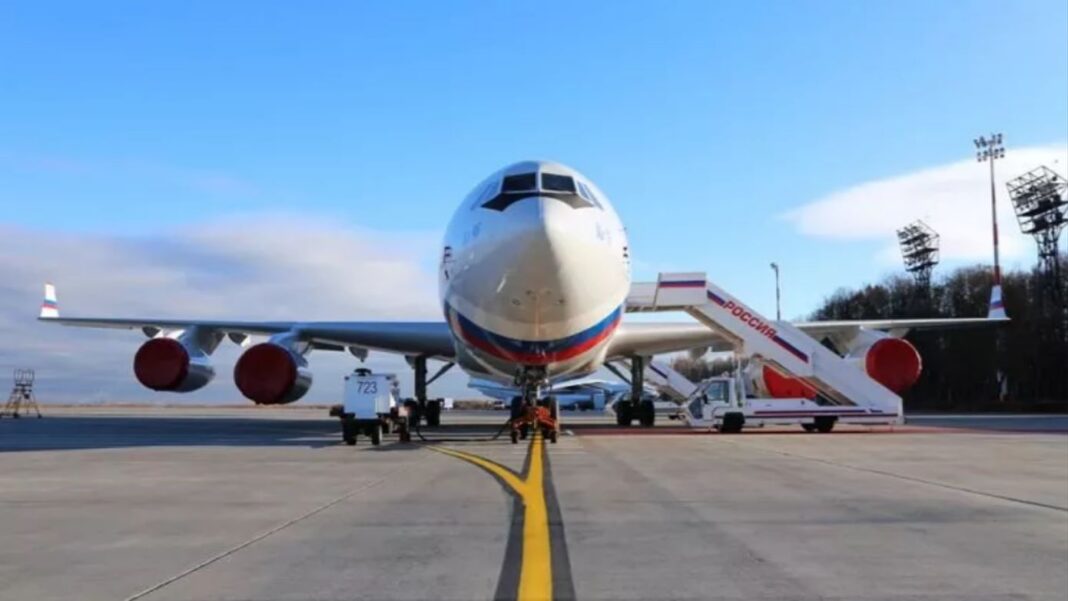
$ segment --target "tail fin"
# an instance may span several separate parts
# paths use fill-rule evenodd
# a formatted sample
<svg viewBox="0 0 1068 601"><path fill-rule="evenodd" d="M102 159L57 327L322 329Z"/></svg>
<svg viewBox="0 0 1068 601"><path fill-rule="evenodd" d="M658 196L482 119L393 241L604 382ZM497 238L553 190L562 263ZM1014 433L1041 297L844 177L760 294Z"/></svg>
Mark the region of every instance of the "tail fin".
<svg viewBox="0 0 1068 601"><path fill-rule="evenodd" d="M1007 318L1002 296L1002 290L1000 284L996 284L992 287L988 313L988 319L1003 319Z"/></svg>
<svg viewBox="0 0 1068 601"><path fill-rule="evenodd" d="M51 319L59 317L59 311L57 301L55 286L50 283L46 283L44 289L44 299L41 306L39 318L44 319Z"/></svg>

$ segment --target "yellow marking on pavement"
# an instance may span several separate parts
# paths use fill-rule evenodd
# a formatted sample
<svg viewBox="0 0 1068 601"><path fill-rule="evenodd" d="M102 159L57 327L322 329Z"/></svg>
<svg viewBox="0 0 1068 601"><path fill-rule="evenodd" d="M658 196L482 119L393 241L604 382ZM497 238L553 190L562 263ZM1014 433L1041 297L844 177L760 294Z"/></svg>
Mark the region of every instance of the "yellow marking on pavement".
<svg viewBox="0 0 1068 601"><path fill-rule="evenodd" d="M500 478L520 499L524 505L522 559L517 597L517 601L545 601L553 598L549 523L544 490L543 438L539 431L533 435L529 449L530 457L528 471L524 477L497 463L476 455L445 447L428 447L435 451L467 461Z"/></svg>

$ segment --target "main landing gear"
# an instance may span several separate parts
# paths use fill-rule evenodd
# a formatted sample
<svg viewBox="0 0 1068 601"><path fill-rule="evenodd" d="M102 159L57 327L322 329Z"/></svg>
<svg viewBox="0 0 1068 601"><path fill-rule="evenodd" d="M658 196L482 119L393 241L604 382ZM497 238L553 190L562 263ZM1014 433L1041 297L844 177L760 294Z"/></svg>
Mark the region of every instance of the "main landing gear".
<svg viewBox="0 0 1068 601"><path fill-rule="evenodd" d="M407 358L414 371L414 388L415 398L405 400L403 405L407 408L409 422L417 426L422 419L428 427L436 427L440 425L443 403L442 399L427 399L427 386L453 367L454 363L447 363L432 376L428 380L427 361L427 356L416 356Z"/></svg>
<svg viewBox="0 0 1068 601"><path fill-rule="evenodd" d="M643 398L644 392L644 374L645 364L649 360L645 357L634 357L631 361L631 371L630 378L631 390L630 399L622 399L616 403L615 408L617 425L624 427L630 427L635 418L642 427L651 427L655 425L655 406L653 400Z"/></svg>

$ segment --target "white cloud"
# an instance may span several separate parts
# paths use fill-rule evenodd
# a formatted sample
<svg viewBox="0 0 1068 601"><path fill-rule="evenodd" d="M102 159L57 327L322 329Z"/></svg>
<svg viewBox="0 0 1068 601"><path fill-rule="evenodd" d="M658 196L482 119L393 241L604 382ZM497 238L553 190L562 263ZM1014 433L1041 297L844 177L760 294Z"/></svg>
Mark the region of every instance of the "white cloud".
<svg viewBox="0 0 1068 601"><path fill-rule="evenodd" d="M989 178L988 166L971 159L858 185L823 197L786 213L782 217L794 224L798 231L809 236L841 240L872 240L885 242L876 256L884 264L897 264L900 260L895 235L896 228L921 218L940 234L943 259L966 261L990 261L992 253ZM1068 146L1062 143L1045 146L1008 149L1006 157L997 161L995 174L1001 253L1004 261L1024 260L1029 263L1036 253L1033 240L1021 233L1004 183L1040 165L1049 166L1063 175L1068 164Z"/></svg>
<svg viewBox="0 0 1068 601"><path fill-rule="evenodd" d="M0 340L0 379L14 367L33 367L39 371L39 398L50 401L242 402L230 373L240 349L226 341L215 354L217 379L205 389L186 395L154 393L140 387L132 376L131 360L143 337L137 331L70 328L36 322L43 281L50 280L57 284L63 315L328 320L440 319L433 265L438 234L415 232L372 232L289 215L231 218L185 229L134 237L50 232L0 225ZM309 357L317 380L307 398L310 402L333 402L339 398L342 374L354 367L354 359L346 354L317 352ZM456 369L431 390L440 395L468 395L466 380ZM401 372L404 382L410 373L402 357L373 352L369 367Z"/></svg>

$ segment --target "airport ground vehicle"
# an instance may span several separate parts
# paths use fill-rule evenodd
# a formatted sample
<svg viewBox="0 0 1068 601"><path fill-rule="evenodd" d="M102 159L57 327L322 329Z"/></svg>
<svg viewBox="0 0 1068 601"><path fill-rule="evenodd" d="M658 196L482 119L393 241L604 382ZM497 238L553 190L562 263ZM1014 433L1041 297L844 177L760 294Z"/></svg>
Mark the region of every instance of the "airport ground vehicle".
<svg viewBox="0 0 1068 601"><path fill-rule="evenodd" d="M692 427L714 429L724 433L739 433L743 427L762 427L768 425L798 425L808 432L829 433L838 422L854 424L887 425L900 423L899 416L865 407L848 407L825 403L822 399L794 398L767 398L747 396L744 376L738 374L731 376L722 376L706 379L695 387L686 403L682 416Z"/></svg>
<svg viewBox="0 0 1068 601"><path fill-rule="evenodd" d="M402 442L407 442L410 438L407 408L397 403L399 388L395 374L374 374L368 369L360 368L345 377L344 386L343 404L332 409L330 414L339 418L343 441L349 445L355 445L359 434L367 436L373 445L379 445L383 434L392 431L396 432Z"/></svg>

